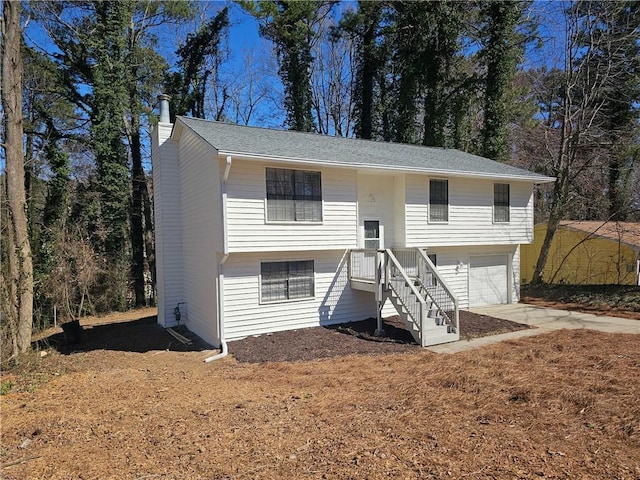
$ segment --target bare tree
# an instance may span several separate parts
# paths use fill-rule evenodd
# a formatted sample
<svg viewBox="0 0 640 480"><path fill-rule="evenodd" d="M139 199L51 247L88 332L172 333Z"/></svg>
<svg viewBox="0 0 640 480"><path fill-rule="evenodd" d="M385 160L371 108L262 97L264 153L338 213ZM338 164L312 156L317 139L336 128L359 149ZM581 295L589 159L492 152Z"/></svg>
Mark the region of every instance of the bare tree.
<svg viewBox="0 0 640 480"><path fill-rule="evenodd" d="M236 70L232 71L227 75L228 111L227 116L232 122L242 125L249 125L260 113L260 105L268 99L272 89L271 83L275 80L269 77L275 68L264 64L265 58L257 59L254 52L250 52L244 56L244 60L240 71ZM275 60L273 57L265 60Z"/></svg>
<svg viewBox="0 0 640 480"><path fill-rule="evenodd" d="M327 22L327 26L323 25L319 28L320 40L314 45L313 50L314 61L312 65L311 81L312 99L312 111L316 121L316 128L318 133L340 136L353 136L353 130L354 106L351 94L354 78L353 62L354 48L352 39L345 35L339 36L332 32L333 26Z"/></svg>
<svg viewBox="0 0 640 480"><path fill-rule="evenodd" d="M6 162L6 209L7 235L4 247L7 257L7 267L2 272L3 294L8 296L2 298L3 312L3 331L5 326L11 339L8 346L11 350L4 358L13 357L28 350L30 346L33 314L33 269L26 210L25 176L23 141L22 89L23 85L23 64L21 48L22 36L20 23L21 3L17 0L5 0L2 4L3 8L2 38L2 104L4 115L3 129L4 137L3 145Z"/></svg>
<svg viewBox="0 0 640 480"><path fill-rule="evenodd" d="M583 176L593 174L592 170L601 159L605 124L603 108L606 104L608 94L614 89L617 76L625 68L624 59L612 54L616 48L610 31L602 26L609 24L610 16L615 15L616 8L624 8L616 2L576 1L563 4L562 12L565 21L564 60L562 67L553 72L556 83L553 88L557 96L546 122L542 127L545 144L546 158L541 166L544 172L557 178L550 196L548 216L548 227L536 265L532 283L543 283L543 274L552 241L560 221L565 216L568 206L575 200L576 186Z"/></svg>

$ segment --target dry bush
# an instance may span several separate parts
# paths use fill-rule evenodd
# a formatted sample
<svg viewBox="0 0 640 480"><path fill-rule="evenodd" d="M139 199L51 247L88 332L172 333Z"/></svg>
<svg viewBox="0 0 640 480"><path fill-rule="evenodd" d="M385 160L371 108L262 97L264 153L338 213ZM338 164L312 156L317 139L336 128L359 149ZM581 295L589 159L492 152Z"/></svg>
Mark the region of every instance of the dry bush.
<svg viewBox="0 0 640 480"><path fill-rule="evenodd" d="M52 270L44 282L42 288L43 293L55 304L64 309L67 321L80 317L90 302L90 293L92 286L96 283L101 271L98 259L89 241L78 235L74 236L66 233L58 238L53 247L56 253Z"/></svg>

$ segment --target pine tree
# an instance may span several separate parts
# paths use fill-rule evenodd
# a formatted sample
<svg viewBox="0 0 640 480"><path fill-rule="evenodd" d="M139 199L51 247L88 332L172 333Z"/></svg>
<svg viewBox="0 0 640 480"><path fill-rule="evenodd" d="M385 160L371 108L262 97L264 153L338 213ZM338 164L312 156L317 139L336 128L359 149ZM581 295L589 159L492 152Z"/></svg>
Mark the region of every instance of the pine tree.
<svg viewBox="0 0 640 480"><path fill-rule="evenodd" d="M348 14L342 21L342 29L355 40L358 47L355 65L357 77L353 92L356 102L356 115L357 135L401 142L439 146L468 144L466 133L471 100L476 95L467 93L476 87L470 80L472 69L465 63L460 40L469 21L470 10L466 4L446 0L427 2L359 2L359 11Z"/></svg>
<svg viewBox="0 0 640 480"><path fill-rule="evenodd" d="M460 71L454 70L461 49L459 38L463 29L466 4L444 0L436 2L428 2L429 34L422 56L423 76L422 83L424 91L424 99L423 145L444 147L452 143L461 143L461 140L447 139L450 134L447 129L453 123L454 128L458 128L456 135L461 133L461 121L457 116L461 112L468 113L466 97L458 86L465 78Z"/></svg>
<svg viewBox="0 0 640 480"><path fill-rule="evenodd" d="M172 119L177 115L189 115L195 118L206 118L205 105L206 93L209 86L208 82L212 74L214 79L221 60L220 44L227 32L229 25L228 8L225 7L212 19L200 28L196 33L188 35L187 39L176 52L179 58L178 63L178 71L167 74L165 80L165 92L172 97L171 108L171 115Z"/></svg>
<svg viewBox="0 0 640 480"><path fill-rule="evenodd" d="M499 2L486 2L481 14L486 18L485 32L486 40L486 46L481 54L487 70L485 83L484 106L484 123L482 131L482 156L503 162L509 159L509 150L508 125L510 104L509 95L519 60L523 52L522 45L522 39L516 28L520 23L526 3L518 0L507 0Z"/></svg>
<svg viewBox="0 0 640 480"><path fill-rule="evenodd" d="M95 34L91 36L89 46L95 63L91 68L91 78L93 87L90 136L97 167L96 189L100 194L100 222L104 227L104 234L99 243L110 267L104 282L112 292L114 308L121 310L126 309L126 292L128 272L130 191L128 155L123 140L126 106L129 100L125 57L127 53L127 40L126 29L133 12L134 1L97 2L94 7L96 16Z"/></svg>
<svg viewBox="0 0 640 480"><path fill-rule="evenodd" d="M356 66L356 83L354 87L355 103L355 132L357 137L365 139L373 139L373 128L375 92L374 92L376 73L380 66L379 52L376 43L382 15L382 4L378 2L364 2L360 0L358 4L358 12L349 18L345 18L342 28L348 31L357 38L357 46L358 56Z"/></svg>
<svg viewBox="0 0 640 480"><path fill-rule="evenodd" d="M396 47L392 60L397 76L394 95L396 108L394 112L394 130L393 141L403 143L416 143L418 126L416 117L418 110L417 99L419 95L422 72L421 57L426 48L425 41L429 34L426 19L429 2L407 2L399 1L394 3L395 13L394 43Z"/></svg>

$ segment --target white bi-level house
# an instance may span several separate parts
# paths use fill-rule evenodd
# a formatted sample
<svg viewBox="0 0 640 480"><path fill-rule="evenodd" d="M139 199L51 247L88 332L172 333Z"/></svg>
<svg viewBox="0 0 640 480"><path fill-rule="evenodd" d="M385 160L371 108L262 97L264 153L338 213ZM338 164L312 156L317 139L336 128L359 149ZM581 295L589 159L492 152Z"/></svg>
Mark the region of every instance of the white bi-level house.
<svg viewBox="0 0 640 480"><path fill-rule="evenodd" d="M352 321L398 312L423 346L459 339L458 310L480 305L516 302L519 295L519 245L533 241L533 186L553 179L459 151L249 127L182 117L171 125L165 112L153 133L153 160L159 323L168 327L179 321L212 345L225 346L227 341L270 332Z"/></svg>

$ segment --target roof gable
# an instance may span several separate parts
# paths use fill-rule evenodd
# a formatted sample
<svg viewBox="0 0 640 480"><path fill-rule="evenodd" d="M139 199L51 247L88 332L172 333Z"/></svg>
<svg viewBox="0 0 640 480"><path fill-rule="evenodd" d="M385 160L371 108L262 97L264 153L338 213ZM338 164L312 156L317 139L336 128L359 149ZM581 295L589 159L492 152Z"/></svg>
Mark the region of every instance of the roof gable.
<svg viewBox="0 0 640 480"><path fill-rule="evenodd" d="M473 177L484 177L542 183L553 181L555 179L458 150L330 136L311 133L251 127L179 116L175 124L187 127L212 146L222 155L293 162L302 162L333 166L340 166L422 172L431 174Z"/></svg>

